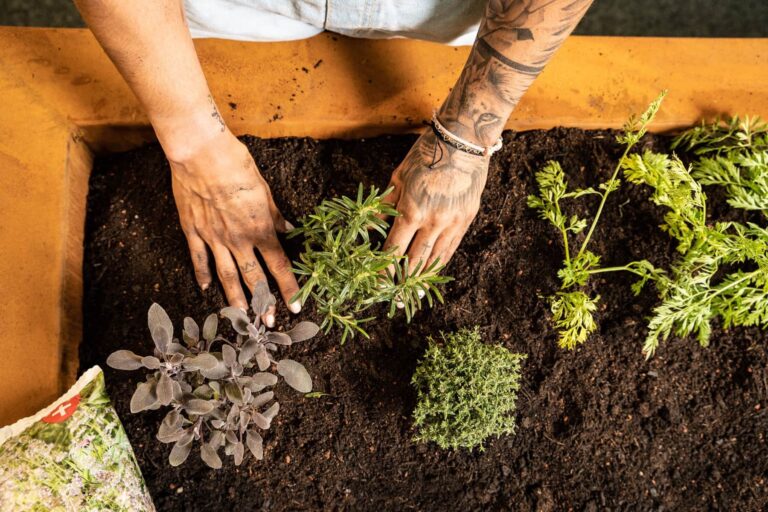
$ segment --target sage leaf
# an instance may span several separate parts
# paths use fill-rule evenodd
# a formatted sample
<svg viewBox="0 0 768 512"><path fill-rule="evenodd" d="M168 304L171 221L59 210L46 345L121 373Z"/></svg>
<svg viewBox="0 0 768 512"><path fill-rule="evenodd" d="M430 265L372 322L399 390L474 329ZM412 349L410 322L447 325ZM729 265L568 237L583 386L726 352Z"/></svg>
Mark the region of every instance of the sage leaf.
<svg viewBox="0 0 768 512"><path fill-rule="evenodd" d="M257 433L253 432L249 430L246 436L246 443L249 449L253 455L257 460L263 460L263 438Z"/></svg>
<svg viewBox="0 0 768 512"><path fill-rule="evenodd" d="M266 387L273 386L278 382L278 378L274 374L266 372L260 372L253 375L252 378L255 383Z"/></svg>
<svg viewBox="0 0 768 512"><path fill-rule="evenodd" d="M252 416L252 420L260 429L266 430L270 428L271 422L270 420L260 413L254 413Z"/></svg>
<svg viewBox="0 0 768 512"><path fill-rule="evenodd" d="M158 400L156 393L156 383L147 381L139 384L130 401L130 411L133 413L137 413L152 408Z"/></svg>
<svg viewBox="0 0 768 512"><path fill-rule="evenodd" d="M263 346L260 346L255 355L257 363L258 369L262 372L266 370L271 366L271 362L266 350Z"/></svg>
<svg viewBox="0 0 768 512"><path fill-rule="evenodd" d="M234 348L227 344L222 345L222 352L223 360L225 365L231 368L235 365L236 361L236 352Z"/></svg>
<svg viewBox="0 0 768 512"><path fill-rule="evenodd" d="M118 370L135 370L142 367L142 357L129 350L118 350L109 355L106 361L109 366Z"/></svg>
<svg viewBox="0 0 768 512"><path fill-rule="evenodd" d="M271 293L267 284L266 281L259 281L255 286L252 294L251 307L254 313L258 316L263 315L270 307L276 303L275 297Z"/></svg>
<svg viewBox="0 0 768 512"><path fill-rule="evenodd" d="M242 463L244 456L244 451L245 449L243 443L239 442L234 445L233 452L235 465L238 466Z"/></svg>
<svg viewBox="0 0 768 512"><path fill-rule="evenodd" d="M203 337L206 341L210 342L214 340L217 334L218 324L218 316L215 314L210 314L204 322L203 329Z"/></svg>
<svg viewBox="0 0 768 512"><path fill-rule="evenodd" d="M161 423L156 438L163 443L170 443L178 441L184 433L184 431L181 426L182 421L178 411L173 410L169 412Z"/></svg>
<svg viewBox="0 0 768 512"><path fill-rule="evenodd" d="M163 326L157 326L152 332L152 338L158 350L162 353L168 353L168 348L172 341L170 331Z"/></svg>
<svg viewBox="0 0 768 512"><path fill-rule="evenodd" d="M200 415L206 415L212 411L215 406L214 402L206 400L196 399L189 399L184 405L185 410L191 414Z"/></svg>
<svg viewBox="0 0 768 512"><path fill-rule="evenodd" d="M199 341L199 337L200 333L199 328L196 322L190 317L185 317L183 321L183 330L185 335L195 344Z"/></svg>
<svg viewBox="0 0 768 512"><path fill-rule="evenodd" d="M185 392L182 386L182 383L178 382L179 381L172 380L172 394L174 400L181 401ZM189 386L185 381L183 384L188 387Z"/></svg>
<svg viewBox="0 0 768 512"><path fill-rule="evenodd" d="M223 379L229 377L232 371L225 365L223 361L217 359L217 364L211 369L200 369L200 373L207 379Z"/></svg>
<svg viewBox="0 0 768 512"><path fill-rule="evenodd" d="M299 342L304 341L313 337L319 332L319 326L313 322L307 321L302 321L286 333L290 337L293 342Z"/></svg>
<svg viewBox="0 0 768 512"><path fill-rule="evenodd" d="M184 366L189 369L206 370L213 370L218 365L219 361L216 357L209 353L202 353L195 356L184 359Z"/></svg>
<svg viewBox="0 0 768 512"><path fill-rule="evenodd" d="M258 408L264 405L274 398L274 392L270 391L256 396L251 403L251 407Z"/></svg>
<svg viewBox="0 0 768 512"><path fill-rule="evenodd" d="M272 421L279 411L280 406L278 402L276 402L266 410L263 414L264 417L271 422Z"/></svg>
<svg viewBox="0 0 768 512"><path fill-rule="evenodd" d="M207 465L213 469L219 469L222 467L222 463L221 459L218 454L216 449L213 448L210 443L205 443L201 445L201 458Z"/></svg>
<svg viewBox="0 0 768 512"><path fill-rule="evenodd" d="M239 405L243 403L243 397L241 388L237 384L233 382L226 382L224 387L226 395L232 402Z"/></svg>
<svg viewBox="0 0 768 512"><path fill-rule="evenodd" d="M159 329L165 332L168 340L170 341L173 337L173 325L166 311L157 303L153 303L148 311L148 324L149 330L158 348L161 352L165 352L164 347L158 346L158 341L155 337L155 332Z"/></svg>
<svg viewBox="0 0 768 512"><path fill-rule="evenodd" d="M160 378L157 385L156 391L158 400L161 405L169 405L173 399L173 382L171 378L165 373L161 373Z"/></svg>
<svg viewBox="0 0 768 512"><path fill-rule="evenodd" d="M221 447L224 442L224 434L219 430L215 430L211 435L210 439L209 444L213 450L217 451Z"/></svg>
<svg viewBox="0 0 768 512"><path fill-rule="evenodd" d="M146 356L141 358L141 364L146 368L151 370L155 370L159 369L161 364L159 358L152 356Z"/></svg>
<svg viewBox="0 0 768 512"><path fill-rule="evenodd" d="M185 462L188 457L191 450L192 442L187 442L182 444L183 439L181 439L174 444L174 445L169 456L169 461L170 465L175 467L180 465Z"/></svg>
<svg viewBox="0 0 768 512"><path fill-rule="evenodd" d="M277 363L277 371L292 388L302 393L307 393L312 391L312 381L311 377L303 365L291 359L283 359Z"/></svg>
<svg viewBox="0 0 768 512"><path fill-rule="evenodd" d="M231 306L223 308L220 312L221 315L230 320L233 328L239 334L247 335L248 331L247 326L250 322L247 314L239 308Z"/></svg>
<svg viewBox="0 0 768 512"><path fill-rule="evenodd" d="M242 345L238 359L241 364L246 365L249 363L261 345L256 339L250 339Z"/></svg>
<svg viewBox="0 0 768 512"><path fill-rule="evenodd" d="M266 334L267 340L271 343L273 343L278 345L289 346L292 344L292 338L288 334L279 332L269 332Z"/></svg>

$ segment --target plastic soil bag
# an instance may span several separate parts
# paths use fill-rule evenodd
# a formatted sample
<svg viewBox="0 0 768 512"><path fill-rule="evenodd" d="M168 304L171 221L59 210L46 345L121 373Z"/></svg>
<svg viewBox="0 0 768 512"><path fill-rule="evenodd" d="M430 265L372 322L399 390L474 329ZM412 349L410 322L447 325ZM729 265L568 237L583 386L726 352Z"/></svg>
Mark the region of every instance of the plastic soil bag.
<svg viewBox="0 0 768 512"><path fill-rule="evenodd" d="M103 372L97 365L83 374L73 387L57 401L37 414L0 429L0 512L53 511L122 511L139 512L155 510L131 447L124 430L105 390Z"/></svg>

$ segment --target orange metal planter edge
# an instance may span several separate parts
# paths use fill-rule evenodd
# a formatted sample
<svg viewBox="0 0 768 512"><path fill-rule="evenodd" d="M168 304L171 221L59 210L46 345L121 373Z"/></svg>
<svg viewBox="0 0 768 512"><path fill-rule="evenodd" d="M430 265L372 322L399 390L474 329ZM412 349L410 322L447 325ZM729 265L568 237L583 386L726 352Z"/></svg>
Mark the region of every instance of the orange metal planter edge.
<svg viewBox="0 0 768 512"><path fill-rule="evenodd" d="M126 149L152 137L146 118L137 101L87 30L0 27L0 287L0 314L4 335L0 341L0 373L5 384L0 399L0 426L44 407L74 380L81 329L82 247L85 198L93 151ZM211 89L227 122L236 133L264 136L358 137L417 130L450 91L469 50L406 40L366 41L325 34L303 41L263 44L204 39L196 43ZM656 132L679 128L717 114L740 113L768 116L768 39L687 39L570 37L516 109L507 127L519 130L565 126L588 128L619 128L630 112L640 110L663 89L671 91L653 128Z"/></svg>

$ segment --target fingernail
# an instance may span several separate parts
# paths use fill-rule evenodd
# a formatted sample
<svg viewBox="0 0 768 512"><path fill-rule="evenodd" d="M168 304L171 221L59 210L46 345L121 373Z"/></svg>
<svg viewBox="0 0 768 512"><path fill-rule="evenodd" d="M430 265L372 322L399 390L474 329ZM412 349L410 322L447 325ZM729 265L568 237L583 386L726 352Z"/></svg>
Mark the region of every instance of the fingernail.
<svg viewBox="0 0 768 512"><path fill-rule="evenodd" d="M246 309L242 307L238 308L245 313L247 314L247 309Z"/></svg>
<svg viewBox="0 0 768 512"><path fill-rule="evenodd" d="M209 283L204 283L200 285L202 291L206 291L209 287Z"/></svg>
<svg viewBox="0 0 768 512"><path fill-rule="evenodd" d="M417 292L419 299L420 299L424 298L425 294L424 290L420 289Z"/></svg>
<svg viewBox="0 0 768 512"><path fill-rule="evenodd" d="M301 311L301 303L297 300L287 306L292 313L297 314Z"/></svg>
<svg viewBox="0 0 768 512"><path fill-rule="evenodd" d="M268 314L266 320L266 325L271 328L274 327L275 323L275 319L274 315L270 314Z"/></svg>
<svg viewBox="0 0 768 512"><path fill-rule="evenodd" d="M285 220L285 226L288 231L290 231L295 229L295 227L292 223L287 220Z"/></svg>
<svg viewBox="0 0 768 512"><path fill-rule="evenodd" d="M404 307L404 303L400 301L397 301L396 303L396 307L399 309L403 309Z"/></svg>

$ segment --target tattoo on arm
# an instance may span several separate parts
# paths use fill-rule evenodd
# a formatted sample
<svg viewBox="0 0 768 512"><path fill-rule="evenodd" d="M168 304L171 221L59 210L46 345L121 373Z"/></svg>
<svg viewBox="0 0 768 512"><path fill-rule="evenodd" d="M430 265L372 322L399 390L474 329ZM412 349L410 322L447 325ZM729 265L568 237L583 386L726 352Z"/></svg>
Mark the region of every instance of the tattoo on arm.
<svg viewBox="0 0 768 512"><path fill-rule="evenodd" d="M480 196L485 186L487 174L488 157L480 157L463 152L449 145L442 143L432 131L427 131L420 138L402 162L396 175L407 203L421 207L456 213L470 211L478 207Z"/></svg>
<svg viewBox="0 0 768 512"><path fill-rule="evenodd" d="M221 132L224 132L226 126L224 121L220 113L212 96L209 93L208 98L212 106L212 110L211 117L215 119L219 123Z"/></svg>
<svg viewBox="0 0 768 512"><path fill-rule="evenodd" d="M474 47L458 81L440 111L441 121L459 135L484 145L491 145L499 135L509 115L525 92L591 5L592 0L489 0L484 17Z"/></svg>
<svg viewBox="0 0 768 512"><path fill-rule="evenodd" d="M592 0L489 0L477 39L458 81L440 110L439 119L448 129L462 137L486 146L492 145L500 135L506 120L522 96L589 7ZM398 208L405 217L421 212L439 210L460 219L471 220L477 210L487 177L489 158L470 155L440 141L429 129L418 140L398 169L393 180L401 191Z"/></svg>

